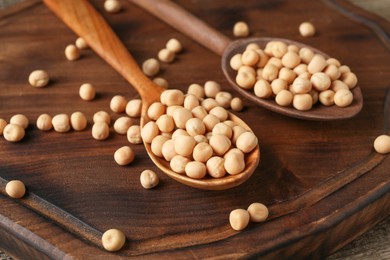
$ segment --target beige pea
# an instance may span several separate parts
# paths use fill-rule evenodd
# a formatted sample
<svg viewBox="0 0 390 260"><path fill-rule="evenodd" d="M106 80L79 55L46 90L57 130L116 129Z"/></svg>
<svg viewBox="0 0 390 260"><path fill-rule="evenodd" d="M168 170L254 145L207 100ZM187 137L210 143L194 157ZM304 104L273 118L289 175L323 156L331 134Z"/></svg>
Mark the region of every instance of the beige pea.
<svg viewBox="0 0 390 260"><path fill-rule="evenodd" d="M231 212L229 216L229 221L232 228L237 231L240 231L246 228L249 223L250 217L250 216L247 210L243 209L236 209L232 211Z"/></svg>
<svg viewBox="0 0 390 260"><path fill-rule="evenodd" d="M162 147L161 150L162 155L167 162L171 161L174 156L178 155L175 150L174 147L174 141L173 139L169 139L164 142Z"/></svg>
<svg viewBox="0 0 390 260"><path fill-rule="evenodd" d="M23 182L19 180L12 180L8 182L5 187L5 191L9 197L19 199L21 198L25 195L26 191L26 188Z"/></svg>
<svg viewBox="0 0 390 260"><path fill-rule="evenodd" d="M278 79L273 80L271 83L271 87L273 94L277 95L281 90L286 90L287 88L287 82L285 80L277 78Z"/></svg>
<svg viewBox="0 0 390 260"><path fill-rule="evenodd" d="M156 123L160 131L163 132L167 133L173 131L173 130L175 126L174 120L173 120L172 116L171 116L164 114L165 115L161 115L157 120Z"/></svg>
<svg viewBox="0 0 390 260"><path fill-rule="evenodd" d="M334 103L339 107L346 107L350 105L353 101L353 95L351 91L346 89L342 89L334 93Z"/></svg>
<svg viewBox="0 0 390 260"><path fill-rule="evenodd" d="M260 59L258 52L254 50L248 49L250 50L246 50L242 53L241 60L242 64L245 65L253 66L257 64L259 61L259 57Z"/></svg>
<svg viewBox="0 0 390 260"><path fill-rule="evenodd" d="M236 81L237 85L244 89L252 89L256 81L256 78L254 74L244 71L240 72L239 72L236 77Z"/></svg>
<svg viewBox="0 0 390 260"><path fill-rule="evenodd" d="M49 77L48 73L44 70L35 70L30 73L28 80L31 86L41 88L39 87L44 87L48 85L49 81Z"/></svg>
<svg viewBox="0 0 390 260"><path fill-rule="evenodd" d="M337 92L342 89L350 90L349 89L349 87L343 82L339 80L336 80L332 81L330 88L332 90L335 92Z"/></svg>
<svg viewBox="0 0 390 260"><path fill-rule="evenodd" d="M126 114L131 117L140 117L141 115L142 107L142 103L141 99L131 99L127 104L125 110Z"/></svg>
<svg viewBox="0 0 390 260"><path fill-rule="evenodd" d="M187 90L187 94L191 94L199 98L204 98L205 94L205 92L204 87L199 84L195 83L191 84L190 84Z"/></svg>
<svg viewBox="0 0 390 260"><path fill-rule="evenodd" d="M312 88L312 84L310 80L305 78L299 77L297 77L293 82L291 87L291 91L294 93L301 94L308 93Z"/></svg>
<svg viewBox="0 0 390 260"><path fill-rule="evenodd" d="M200 105L196 107L191 110L192 115L194 118L198 118L202 120L203 120L204 117L208 114L206 110L203 106Z"/></svg>
<svg viewBox="0 0 390 260"><path fill-rule="evenodd" d="M161 135L157 135L152 141L151 144L151 150L153 153L154 154L159 157L163 157L162 148L165 142L169 140L169 138L165 136Z"/></svg>
<svg viewBox="0 0 390 260"><path fill-rule="evenodd" d="M179 107L173 111L172 116L175 126L181 129L185 129L187 121L192 118L192 112L187 109L183 107Z"/></svg>
<svg viewBox="0 0 390 260"><path fill-rule="evenodd" d="M166 108L162 103L158 102L153 102L149 107L147 111L147 114L149 118L156 121L161 116L166 112Z"/></svg>
<svg viewBox="0 0 390 260"><path fill-rule="evenodd" d="M113 252L116 251L120 250L124 245L126 240L126 238L122 231L121 231L117 229L110 229L106 231L105 231L102 236L102 244L105 249L105 250Z"/></svg>
<svg viewBox="0 0 390 260"><path fill-rule="evenodd" d="M189 136L188 132L183 129L176 129L172 134L171 138L174 140L180 135L182 135Z"/></svg>
<svg viewBox="0 0 390 260"><path fill-rule="evenodd" d="M386 154L390 153L390 136L388 135L379 135L375 140L373 145L376 152L380 153L381 154Z"/></svg>
<svg viewBox="0 0 390 260"><path fill-rule="evenodd" d="M154 171L150 170L143 170L140 176L140 182L143 188L147 189L151 189L155 187L159 184L159 180L158 176Z"/></svg>
<svg viewBox="0 0 390 260"><path fill-rule="evenodd" d="M15 114L17 115L13 115L10 119L10 124L19 125L25 129L28 127L29 123L29 119L25 115L21 114Z"/></svg>
<svg viewBox="0 0 390 260"><path fill-rule="evenodd" d="M249 29L248 24L242 21L238 21L240 22L236 22L233 27L233 35L236 37L247 37L249 34Z"/></svg>
<svg viewBox="0 0 390 260"><path fill-rule="evenodd" d="M235 126L237 126L237 123L233 122L235 121L229 120L225 120L223 123L232 128Z"/></svg>
<svg viewBox="0 0 390 260"><path fill-rule="evenodd" d="M254 93L257 97L262 98L267 98L271 97L273 93L272 90L270 83L266 80L265 80L262 79L257 81L254 87Z"/></svg>
<svg viewBox="0 0 390 260"><path fill-rule="evenodd" d="M308 92L309 96L310 94L312 98L312 103L313 105L317 103L319 99L319 92L314 89L313 89Z"/></svg>
<svg viewBox="0 0 390 260"><path fill-rule="evenodd" d="M206 128L201 118L192 118L186 121L186 131L187 131L189 135L194 136L198 135L202 135L206 132Z"/></svg>
<svg viewBox="0 0 390 260"><path fill-rule="evenodd" d="M339 65L339 70L341 74L348 73L346 72L351 72L350 66L349 68L347 65L341 65L340 67Z"/></svg>
<svg viewBox="0 0 390 260"><path fill-rule="evenodd" d="M315 54L314 53L312 50L306 47L302 47L304 48L301 48L299 52L299 56L300 56L302 61L306 64L309 64L310 62L313 58Z"/></svg>
<svg viewBox="0 0 390 260"><path fill-rule="evenodd" d="M299 29L299 33L304 37L311 37L315 35L316 31L316 30L313 24L309 22L304 22L300 24Z"/></svg>
<svg viewBox="0 0 390 260"><path fill-rule="evenodd" d="M174 111L179 108L183 108L183 106L179 106L173 105L175 106L170 106L166 107L166 114L172 116L173 116Z"/></svg>
<svg viewBox="0 0 390 260"><path fill-rule="evenodd" d="M208 143L208 138L204 135L198 135L194 136L194 138L197 144L202 143Z"/></svg>
<svg viewBox="0 0 390 260"><path fill-rule="evenodd" d="M212 134L215 135L219 134L224 135L228 138L230 139L231 138L233 134L232 127L229 126L223 122L219 122L221 123L217 123L212 129Z"/></svg>
<svg viewBox="0 0 390 260"><path fill-rule="evenodd" d="M281 58L287 53L288 49L288 48L287 44L281 41L276 41L272 44L271 51L272 55L277 58Z"/></svg>
<svg viewBox="0 0 390 260"><path fill-rule="evenodd" d="M6 120L5 120L1 118L0 119L0 136L4 134L3 133L4 129L7 124ZM50 122L51 124L51 120L50 118Z"/></svg>
<svg viewBox="0 0 390 260"><path fill-rule="evenodd" d="M269 57L263 50L259 49L257 50L256 50L259 56L259 60L257 64L257 66L258 68L262 68L268 63L269 59Z"/></svg>
<svg viewBox="0 0 390 260"><path fill-rule="evenodd" d="M327 65L327 63L323 55L319 54L315 54L308 65L308 72L312 73L313 74L317 72L321 72Z"/></svg>
<svg viewBox="0 0 390 260"><path fill-rule="evenodd" d="M121 113L125 111L127 105L127 101L124 96L120 95L113 96L110 102L110 108L113 112L117 113Z"/></svg>
<svg viewBox="0 0 390 260"><path fill-rule="evenodd" d="M238 54L233 55L230 60L229 64L232 69L237 71L243 64L241 58L242 60L242 54L240 53L236 53Z"/></svg>
<svg viewBox="0 0 390 260"><path fill-rule="evenodd" d="M237 125L232 127L232 135L231 140L234 145L236 145L236 142L239 136L243 133L249 131L243 127L239 125Z"/></svg>
<svg viewBox="0 0 390 260"><path fill-rule="evenodd" d="M172 38L168 40L166 44L166 48L171 51L175 53L178 53L182 51L182 45L180 41L175 38Z"/></svg>
<svg viewBox="0 0 390 260"><path fill-rule="evenodd" d="M147 143L151 143L155 136L156 136L159 134L159 130L157 125L155 122L151 121L150 121L143 126L141 130L141 136L143 141Z"/></svg>
<svg viewBox="0 0 390 260"><path fill-rule="evenodd" d="M192 94L187 94L184 100L184 105L183 103L184 108L188 109L190 111L194 108L200 104L199 98L196 96Z"/></svg>
<svg viewBox="0 0 390 260"><path fill-rule="evenodd" d="M329 58L325 61L327 61L327 64L331 65L331 64L336 66L338 69L341 65L340 61L335 58L331 58L333 57Z"/></svg>
<svg viewBox="0 0 390 260"><path fill-rule="evenodd" d="M295 53L299 53L299 49L300 49L297 45L291 44L289 45L288 46L288 51L295 52Z"/></svg>
<svg viewBox="0 0 390 260"><path fill-rule="evenodd" d="M288 90L282 90L276 95L275 100L275 101L278 105L283 106L290 106L292 104L293 98L293 94Z"/></svg>
<svg viewBox="0 0 390 260"><path fill-rule="evenodd" d="M52 117L50 115L46 114L41 114L37 119L37 120L36 124L38 129L44 131L48 131L52 129Z"/></svg>
<svg viewBox="0 0 390 260"><path fill-rule="evenodd" d="M88 49L89 47L87 43L82 37L78 37L75 42L76 47L80 49Z"/></svg>
<svg viewBox="0 0 390 260"><path fill-rule="evenodd" d="M96 122L92 127L92 135L94 139L99 140L104 140L108 138L109 136L109 127L107 123L103 122Z"/></svg>
<svg viewBox="0 0 390 260"><path fill-rule="evenodd" d="M214 156L207 160L206 165L206 169L208 174L214 178L220 178L226 175L226 171L224 167L224 160L223 158L218 156Z"/></svg>
<svg viewBox="0 0 390 260"><path fill-rule="evenodd" d="M310 79L312 75L312 74L308 72L305 72L301 74L297 77L302 78L307 80L311 80Z"/></svg>
<svg viewBox="0 0 390 260"><path fill-rule="evenodd" d="M127 116L121 116L123 117L119 117L114 123L113 127L116 133L123 135L127 134L128 130L133 123L133 119Z"/></svg>
<svg viewBox="0 0 390 260"><path fill-rule="evenodd" d="M283 66L288 68L291 69L295 68L296 66L300 64L301 60L300 56L295 52L289 51L282 57L282 62Z"/></svg>
<svg viewBox="0 0 390 260"><path fill-rule="evenodd" d="M79 95L81 98L82 99L86 101L90 101L94 99L96 95L96 93L95 89L93 85L89 83L85 83L81 85L79 89Z"/></svg>
<svg viewBox="0 0 390 260"><path fill-rule="evenodd" d="M272 57L270 58L269 59L267 64L271 64L273 65L279 70L283 67L282 60L280 58Z"/></svg>
<svg viewBox="0 0 390 260"><path fill-rule="evenodd" d="M245 161L244 156L242 153L234 152L232 153L230 153L224 157L224 166L226 170L227 173L231 175L235 175L241 173L245 168Z"/></svg>
<svg viewBox="0 0 390 260"><path fill-rule="evenodd" d="M288 68L284 67L280 69L278 76L278 78L284 80L289 84L291 84L294 80L296 77L296 73L292 70Z"/></svg>
<svg viewBox="0 0 390 260"><path fill-rule="evenodd" d="M152 58L145 60L142 65L142 69L145 75L149 76L153 76L159 73L160 69L160 65L157 59L153 58Z"/></svg>
<svg viewBox="0 0 390 260"><path fill-rule="evenodd" d="M70 121L71 127L76 131L80 131L84 130L87 126L87 120L85 116L82 112L75 112L71 114Z"/></svg>
<svg viewBox="0 0 390 260"><path fill-rule="evenodd" d="M25 132L24 128L19 125L9 124L8 124L4 127L3 132L4 139L10 142L17 142L21 140L25 136Z"/></svg>
<svg viewBox="0 0 390 260"><path fill-rule="evenodd" d="M74 61L79 59L81 55L80 52L80 50L73 44L69 44L65 49L65 57L70 61Z"/></svg>
<svg viewBox="0 0 390 260"><path fill-rule="evenodd" d="M200 179L204 177L205 177L206 173L207 173L205 164L201 162L197 161L191 161L187 163L185 167L185 172L188 177L196 179Z"/></svg>
<svg viewBox="0 0 390 260"><path fill-rule="evenodd" d="M249 131L242 133L237 139L236 143L236 147L242 151L242 152L247 153L251 152L257 145L258 144L258 140L254 133L250 131Z"/></svg>
<svg viewBox="0 0 390 260"><path fill-rule="evenodd" d="M157 77L153 79L153 82L162 87L166 89L169 88L169 84L168 82L165 78L159 77Z"/></svg>
<svg viewBox="0 0 390 260"><path fill-rule="evenodd" d="M220 123L220 121L218 117L212 114L208 114L203 118L203 122L205 126L207 132L213 131L212 130L216 124Z"/></svg>
<svg viewBox="0 0 390 260"><path fill-rule="evenodd" d="M330 87L331 83L331 80L329 76L325 73L321 72L317 72L312 75L310 80L312 84L313 87L318 91L322 91L326 90Z"/></svg>
<svg viewBox="0 0 390 260"><path fill-rule="evenodd" d="M138 125L131 125L127 131L127 137L128 141L132 144L141 144L142 142L141 131L141 127Z"/></svg>
<svg viewBox="0 0 390 260"><path fill-rule="evenodd" d="M254 75L252 76L256 76L256 72L255 68L252 67L247 65L244 65L240 67L237 72L238 74L242 72L244 72Z"/></svg>
<svg viewBox="0 0 390 260"><path fill-rule="evenodd" d="M193 136L179 135L174 139L175 143L174 144L175 152L180 155L184 156L188 156L192 155L193 150L196 144L195 140Z"/></svg>
<svg viewBox="0 0 390 260"><path fill-rule="evenodd" d="M210 145L213 149L216 155L221 156L222 156L228 151L231 146L231 142L229 138L228 138L224 135L219 134L215 135L213 134L210 139L209 142Z"/></svg>
<svg viewBox="0 0 390 260"><path fill-rule="evenodd" d="M115 160L117 164L122 166L127 165L134 161L135 155L134 151L133 150L130 146L123 146L115 151L114 156L114 160Z"/></svg>
<svg viewBox="0 0 390 260"><path fill-rule="evenodd" d="M313 103L311 95L306 93L307 94L298 94L294 95L293 102L293 107L298 110L303 111L311 110Z"/></svg>
<svg viewBox="0 0 390 260"><path fill-rule="evenodd" d="M216 107L215 107L209 111L209 114L215 115L221 122L227 120L228 116L228 113L226 109L222 107L218 106Z"/></svg>
<svg viewBox="0 0 390 260"><path fill-rule="evenodd" d="M175 53L168 49L164 48L165 49L161 49L158 53L158 55L157 55L159 60L165 63L172 63L174 61L175 57Z"/></svg>
<svg viewBox="0 0 390 260"><path fill-rule="evenodd" d="M329 64L324 70L324 73L330 77L331 81L337 80L341 75L340 70L339 72L338 67L333 64Z"/></svg>
<svg viewBox="0 0 390 260"><path fill-rule="evenodd" d="M235 97L231 99L230 106L233 111L238 111L236 112L242 111L242 110L244 106L242 99L238 97Z"/></svg>
<svg viewBox="0 0 390 260"><path fill-rule="evenodd" d="M194 148L192 156L193 156L194 160L199 162L206 163L213 154L213 150L211 146L207 143L203 142L199 143L194 147Z"/></svg>
<svg viewBox="0 0 390 260"><path fill-rule="evenodd" d="M304 64L302 63L300 64L293 69L293 72L297 75L299 76L303 74L308 72L307 68L307 64Z"/></svg>
<svg viewBox="0 0 390 260"><path fill-rule="evenodd" d="M106 12L114 14L120 12L122 9L122 5L120 1L118 0L105 0L104 4L104 8Z"/></svg>
<svg viewBox="0 0 390 260"><path fill-rule="evenodd" d="M218 105L225 108L229 108L232 98L233 98L231 93L225 91L221 91L216 95L215 99Z"/></svg>
<svg viewBox="0 0 390 260"><path fill-rule="evenodd" d="M215 99L213 98L207 98L203 100L202 99L201 106L205 108L206 111L209 111L215 107L219 106L219 105Z"/></svg>
<svg viewBox="0 0 390 260"><path fill-rule="evenodd" d="M179 106L183 105L184 99L185 97L183 92L177 89L168 89L163 92L161 96L161 103L168 106Z"/></svg>
<svg viewBox="0 0 390 260"><path fill-rule="evenodd" d="M185 172L186 165L190 162L190 159L181 155L177 155L173 157L170 162L170 166L173 171L180 174L184 174Z"/></svg>
<svg viewBox="0 0 390 260"><path fill-rule="evenodd" d="M205 96L208 97L215 98L216 95L221 91L221 87L220 84L214 81L206 81L204 85Z"/></svg>
<svg viewBox="0 0 390 260"><path fill-rule="evenodd" d="M348 89L353 89L357 84L358 80L356 74L355 74L352 72L346 72L342 74L340 79L350 88Z"/></svg>
<svg viewBox="0 0 390 260"><path fill-rule="evenodd" d="M70 120L69 116L66 114L57 114L59 115L55 115L52 119L52 124L55 131L61 133L67 132L71 129Z"/></svg>
<svg viewBox="0 0 390 260"><path fill-rule="evenodd" d="M328 90L323 91L319 93L319 99L320 103L326 106L332 106L334 103L334 98L335 92L331 90L328 89Z"/></svg>
<svg viewBox="0 0 390 260"><path fill-rule="evenodd" d="M277 67L275 65L271 63L267 63L267 64L264 68L262 72L262 77L266 80L271 81L275 80L278 76L279 71Z"/></svg>
<svg viewBox="0 0 390 260"><path fill-rule="evenodd" d="M263 222L268 218L269 212L268 208L263 204L261 203L252 203L248 208L247 210L250 216L250 221L255 222Z"/></svg>
<svg viewBox="0 0 390 260"><path fill-rule="evenodd" d="M105 111L100 111L96 112L93 116L93 121L94 123L103 122L107 124L108 125L110 124L111 120L111 118L109 114Z"/></svg>

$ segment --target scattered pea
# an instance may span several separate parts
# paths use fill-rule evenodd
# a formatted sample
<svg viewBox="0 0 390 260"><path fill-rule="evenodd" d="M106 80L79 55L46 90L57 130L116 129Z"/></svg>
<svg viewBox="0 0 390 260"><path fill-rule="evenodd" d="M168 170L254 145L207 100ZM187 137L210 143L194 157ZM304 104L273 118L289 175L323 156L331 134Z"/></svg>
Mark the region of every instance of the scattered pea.
<svg viewBox="0 0 390 260"><path fill-rule="evenodd" d="M158 55L157 55L159 60L165 63L170 63L174 61L175 57L175 53L173 52L168 49L164 48L165 49L161 49L158 53Z"/></svg>
<svg viewBox="0 0 390 260"><path fill-rule="evenodd" d="M107 124L108 125L110 124L111 120L111 118L109 114L105 111L99 111L95 113L93 117L93 121L94 123L103 122Z"/></svg>
<svg viewBox="0 0 390 260"><path fill-rule="evenodd" d="M141 130L141 136L143 141L147 143L151 143L154 138L154 137L158 135L159 131L157 124L153 121L150 121L144 125Z"/></svg>
<svg viewBox="0 0 390 260"><path fill-rule="evenodd" d="M167 49L175 53L178 53L182 51L182 45L179 40L175 39L176 38L171 38L171 39L167 41L166 46Z"/></svg>
<svg viewBox="0 0 390 260"><path fill-rule="evenodd" d="M69 116L66 114L57 114L59 115L55 115L52 119L52 124L55 131L61 133L67 132L71 129L70 120Z"/></svg>
<svg viewBox="0 0 390 260"><path fill-rule="evenodd" d="M154 171L150 170L143 170L140 176L140 182L143 188L147 189L151 189L155 187L159 184L159 180L158 176Z"/></svg>
<svg viewBox="0 0 390 260"><path fill-rule="evenodd" d="M43 131L47 131L51 130L53 126L52 125L52 117L48 114L41 114L37 119L37 120L36 124L38 129Z"/></svg>
<svg viewBox="0 0 390 260"><path fill-rule="evenodd" d="M236 209L232 211L231 212L229 216L229 221L232 228L237 231L240 231L246 228L249 223L250 217L250 216L247 210L243 209Z"/></svg>
<svg viewBox="0 0 390 260"><path fill-rule="evenodd" d="M153 79L153 82L162 87L166 89L170 86L169 85L168 81L164 78L160 77L157 77Z"/></svg>
<svg viewBox="0 0 390 260"><path fill-rule="evenodd" d="M105 0L104 4L104 8L106 12L111 13L117 13L121 11L122 9L122 5L120 1L118 0Z"/></svg>
<svg viewBox="0 0 390 260"><path fill-rule="evenodd" d="M25 129L27 128L29 124L29 120L25 115L21 114L16 114L10 118L10 124L19 125Z"/></svg>
<svg viewBox="0 0 390 260"><path fill-rule="evenodd" d="M18 199L23 197L24 196L26 192L26 188L23 182L19 180L10 180L6 185L5 190L8 196Z"/></svg>
<svg viewBox="0 0 390 260"><path fill-rule="evenodd" d="M41 88L39 87L44 87L48 85L49 81L49 76L47 72L43 70L36 70L32 72L31 72L29 76L28 80L31 86Z"/></svg>
<svg viewBox="0 0 390 260"><path fill-rule="evenodd" d="M110 229L106 231L105 231L103 235L102 236L102 244L105 249L105 250L113 252L116 251L120 250L124 245L126 240L126 238L122 231L121 231L117 229Z"/></svg>
<svg viewBox="0 0 390 260"><path fill-rule="evenodd" d="M134 159L135 158L135 154L133 150L130 146L124 146L120 148L116 150L116 151L114 154L114 160L115 160L117 164L122 166L130 164Z"/></svg>
<svg viewBox="0 0 390 260"><path fill-rule="evenodd" d="M5 120L1 118L0 119L0 136L4 134L3 133L4 129L7 124L6 120Z"/></svg>
<svg viewBox="0 0 390 260"><path fill-rule="evenodd" d="M300 24L299 29L300 34L304 37L311 37L315 35L316 31L316 30L313 24L309 22L304 22Z"/></svg>
<svg viewBox="0 0 390 260"><path fill-rule="evenodd" d="M264 204L260 203L252 203L248 208L247 210L250 216L250 221L255 222L261 222L265 221L268 217L269 213L268 209Z"/></svg>
<svg viewBox="0 0 390 260"><path fill-rule="evenodd" d="M138 125L131 125L127 131L127 137L128 141L132 144L138 144L142 143L141 131L141 127Z"/></svg>
<svg viewBox="0 0 390 260"><path fill-rule="evenodd" d="M120 95L117 95L113 97L110 102L110 108L113 112L117 113L121 113L125 111L127 105L127 101L126 101L125 97L124 97Z"/></svg>
<svg viewBox="0 0 390 260"><path fill-rule="evenodd" d="M81 98L82 99L86 101L90 101L94 99L96 95L96 93L95 89L93 85L89 83L85 83L81 85L79 89L79 95Z"/></svg>
<svg viewBox="0 0 390 260"><path fill-rule="evenodd" d="M103 122L95 122L92 128L92 135L94 139L99 140L104 140L108 138L109 136L109 127L107 123Z"/></svg>
<svg viewBox="0 0 390 260"><path fill-rule="evenodd" d="M121 116L115 121L113 127L116 133L123 135L127 134L128 130L133 123L133 119L127 116Z"/></svg>
<svg viewBox="0 0 390 260"><path fill-rule="evenodd" d="M381 135L377 137L374 142L374 147L375 151L381 154L386 154L390 153L390 136L388 135Z"/></svg>
<svg viewBox="0 0 390 260"><path fill-rule="evenodd" d="M77 131L81 131L85 129L87 126L87 120L85 116L82 112L73 112L70 118L70 123L72 128Z"/></svg>
<svg viewBox="0 0 390 260"><path fill-rule="evenodd" d="M238 97L235 97L231 99L230 105L231 109L238 112L242 110L244 106L242 99Z"/></svg>
<svg viewBox="0 0 390 260"><path fill-rule="evenodd" d="M238 21L240 22L235 23L233 29L233 35L236 37L247 37L249 34L249 29L248 24L242 21Z"/></svg>
<svg viewBox="0 0 390 260"><path fill-rule="evenodd" d="M65 57L70 61L74 61L79 59L81 55L79 49L73 44L69 44L65 49Z"/></svg>
<svg viewBox="0 0 390 260"><path fill-rule="evenodd" d="M143 62L142 67L142 69L145 75L149 76L153 76L159 73L160 69L160 65L157 59L151 58Z"/></svg>
<svg viewBox="0 0 390 260"><path fill-rule="evenodd" d="M80 49L87 49L89 47L85 40L81 37L78 37L75 42L76 47Z"/></svg>
<svg viewBox="0 0 390 260"><path fill-rule="evenodd" d="M140 117L141 115L142 107L142 103L141 99L131 99L127 104L125 110L126 114L131 117Z"/></svg>
<svg viewBox="0 0 390 260"><path fill-rule="evenodd" d="M21 140L25 136L25 132L24 128L19 125L9 124L8 124L4 127L3 131L3 135L6 140L10 142L17 142Z"/></svg>
<svg viewBox="0 0 390 260"><path fill-rule="evenodd" d="M215 98L218 92L219 93L221 91L221 87L220 84L214 81L206 81L204 85L205 96L208 97Z"/></svg>

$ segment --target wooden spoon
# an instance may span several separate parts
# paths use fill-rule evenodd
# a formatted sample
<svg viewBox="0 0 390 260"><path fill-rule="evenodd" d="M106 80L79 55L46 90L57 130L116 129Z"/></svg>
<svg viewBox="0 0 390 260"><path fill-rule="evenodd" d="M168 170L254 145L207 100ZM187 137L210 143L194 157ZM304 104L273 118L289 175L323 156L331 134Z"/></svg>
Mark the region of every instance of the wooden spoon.
<svg viewBox="0 0 390 260"><path fill-rule="evenodd" d="M108 63L128 81L139 93L143 103L141 119L141 127L150 120L147 115L147 109L151 104L160 100L160 94L165 90L146 77L132 56L117 36L89 2L85 0L44 0L45 4L78 35L84 39L92 49ZM151 150L150 144L144 143L147 151L153 162L166 174L176 180L187 185L198 188L212 190L221 190L234 187L246 181L252 174L258 165L260 157L260 150L258 146L251 152L245 156L246 164L244 171L236 175L230 175L220 178L212 178L194 179L177 173L171 170L167 161L153 154ZM243 121L233 114L229 113L229 119L242 126L247 129L251 129Z"/></svg>
<svg viewBox="0 0 390 260"><path fill-rule="evenodd" d="M312 49L315 53L319 53L329 58L329 56L318 50L310 46L300 43L285 39L275 38L250 38L232 41L225 36L191 14L176 4L168 0L129 0L131 1L185 34L222 57L222 68L225 75L230 84L242 95L253 102L272 111L288 116L303 119L324 121L351 118L361 111L363 104L363 98L359 85L352 90L354 97L353 103L349 107L341 108L335 105L328 107L321 105L315 105L310 111L301 111L297 110L292 107L284 107L277 105L274 100L258 98L253 92L241 88L235 83L236 72L232 70L229 63L232 56L237 53L242 53L248 43L256 43L264 47L266 43L272 40L282 41L288 44L294 44L301 48L306 47Z"/></svg>

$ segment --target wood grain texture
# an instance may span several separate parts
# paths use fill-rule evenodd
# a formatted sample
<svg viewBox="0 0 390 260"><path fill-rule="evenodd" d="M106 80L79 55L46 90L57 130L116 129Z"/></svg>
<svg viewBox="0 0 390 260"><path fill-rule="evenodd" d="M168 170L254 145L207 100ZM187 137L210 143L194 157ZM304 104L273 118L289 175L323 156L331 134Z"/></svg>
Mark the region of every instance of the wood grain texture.
<svg viewBox="0 0 390 260"><path fill-rule="evenodd" d="M247 103L248 109L238 115L245 117L258 136L262 145L262 162L249 182L229 191L202 191L183 186L160 174L161 184L156 190L146 191L139 186L139 172L146 168L156 169L149 160L142 146L134 146L138 158L131 167L118 167L111 157L118 146L126 144L126 137L112 134L106 142L97 142L90 137L90 129L80 133L72 132L65 134L39 132L32 123L28 129L26 138L21 143L11 144L1 140L0 175L5 180L20 178L27 184L29 194L39 197L100 232L113 227L119 228L125 232L128 242L123 250L116 254L109 254L84 235L61 226L49 216L43 216L23 205L23 200L15 201L1 195L1 231L5 238L0 245L16 256L65 257L92 258L138 256L153 258L191 257L204 258L210 257L231 258L261 256L271 258L288 256L322 258L339 249L389 214L389 157L376 155L372 149L372 142L377 135L387 131L388 118L384 116L385 97L389 81L389 52L372 31L344 17L321 2L303 1L299 5L277 0L271 4L250 0L245 7L239 2L206 1L199 4L176 1L229 36L234 19L244 18L252 25L253 33L284 37L306 42L339 58L352 67L358 74L366 102L361 114L355 118L339 122L307 122L281 116ZM42 5L42 3L1 20L0 40L5 49L0 55L0 117L8 118L15 113L24 113L33 121L41 112L58 113L70 113L81 109L90 120L95 111L108 108L110 97L120 92L130 98L138 96L125 81L91 51L85 51L78 62L67 62L63 55L64 47L75 40L75 35ZM223 83L223 88L231 91L220 70L219 58L130 4L126 4L124 12L115 16L104 14L139 63L156 54L169 38L178 37L187 49L173 65L165 66L162 75L167 78L173 87L184 89L191 83L212 79ZM270 206L272 218L264 224L252 224L242 233L231 231L226 217L233 208L244 208L254 201L260 201ZM26 84L27 74L38 66L50 71L53 78L52 84L46 89L33 89ZM359 178L319 201L311 203L310 194L315 194L340 178L349 178L357 173ZM100 95L93 103L87 103L78 99L77 90L82 82L95 82ZM303 19L318 23L320 35L311 39L300 39L295 26ZM298 15L303 5L313 11L305 17ZM257 22L259 14L270 23L266 26ZM271 18L280 13L286 13L277 20ZM351 53L351 49L359 49L359 55ZM321 10L321 20L314 10ZM102 12L101 5L94 3Z"/></svg>

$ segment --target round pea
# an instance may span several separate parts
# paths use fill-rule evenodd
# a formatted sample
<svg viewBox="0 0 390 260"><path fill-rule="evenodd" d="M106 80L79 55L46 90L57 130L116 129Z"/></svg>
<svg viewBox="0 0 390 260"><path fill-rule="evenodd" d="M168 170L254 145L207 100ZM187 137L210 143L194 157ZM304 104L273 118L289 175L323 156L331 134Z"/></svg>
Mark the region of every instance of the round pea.
<svg viewBox="0 0 390 260"><path fill-rule="evenodd" d="M116 150L116 151L114 154L114 160L115 160L117 164L122 166L130 164L134 159L135 158L135 154L133 150L130 146L124 146L120 148Z"/></svg>
<svg viewBox="0 0 390 260"><path fill-rule="evenodd" d="M261 222L265 221L268 217L269 213L268 209L264 204L258 203L252 203L248 208L247 210L250 216L250 221L255 222Z"/></svg>
<svg viewBox="0 0 390 260"><path fill-rule="evenodd" d="M120 250L124 245L126 240L125 236L122 231L121 231L117 229L110 229L106 231L105 231L103 235L102 236L102 244L105 249L105 250L114 252Z"/></svg>
<svg viewBox="0 0 390 260"><path fill-rule="evenodd" d="M236 209L232 211L231 210L229 217L229 221L232 228L237 231L240 231L246 228L249 223L250 217L250 216L247 210L243 209Z"/></svg>
<svg viewBox="0 0 390 260"><path fill-rule="evenodd" d="M140 176L140 182L143 188L147 189L151 189L155 187L159 184L159 180L158 176L154 171L150 170L143 170Z"/></svg>
<svg viewBox="0 0 390 260"><path fill-rule="evenodd" d="M390 136L388 135L381 135L377 137L374 142L374 147L375 151L382 154L386 154L390 153Z"/></svg>
<svg viewBox="0 0 390 260"><path fill-rule="evenodd" d="M57 114L59 115L55 115L52 119L52 124L55 131L61 133L67 132L71 129L70 120L69 116L66 114Z"/></svg>
<svg viewBox="0 0 390 260"><path fill-rule="evenodd" d="M5 190L8 195L9 196L13 198L18 198L16 199L22 198L25 194L26 192L26 188L23 182L19 180L10 180L6 185Z"/></svg>

